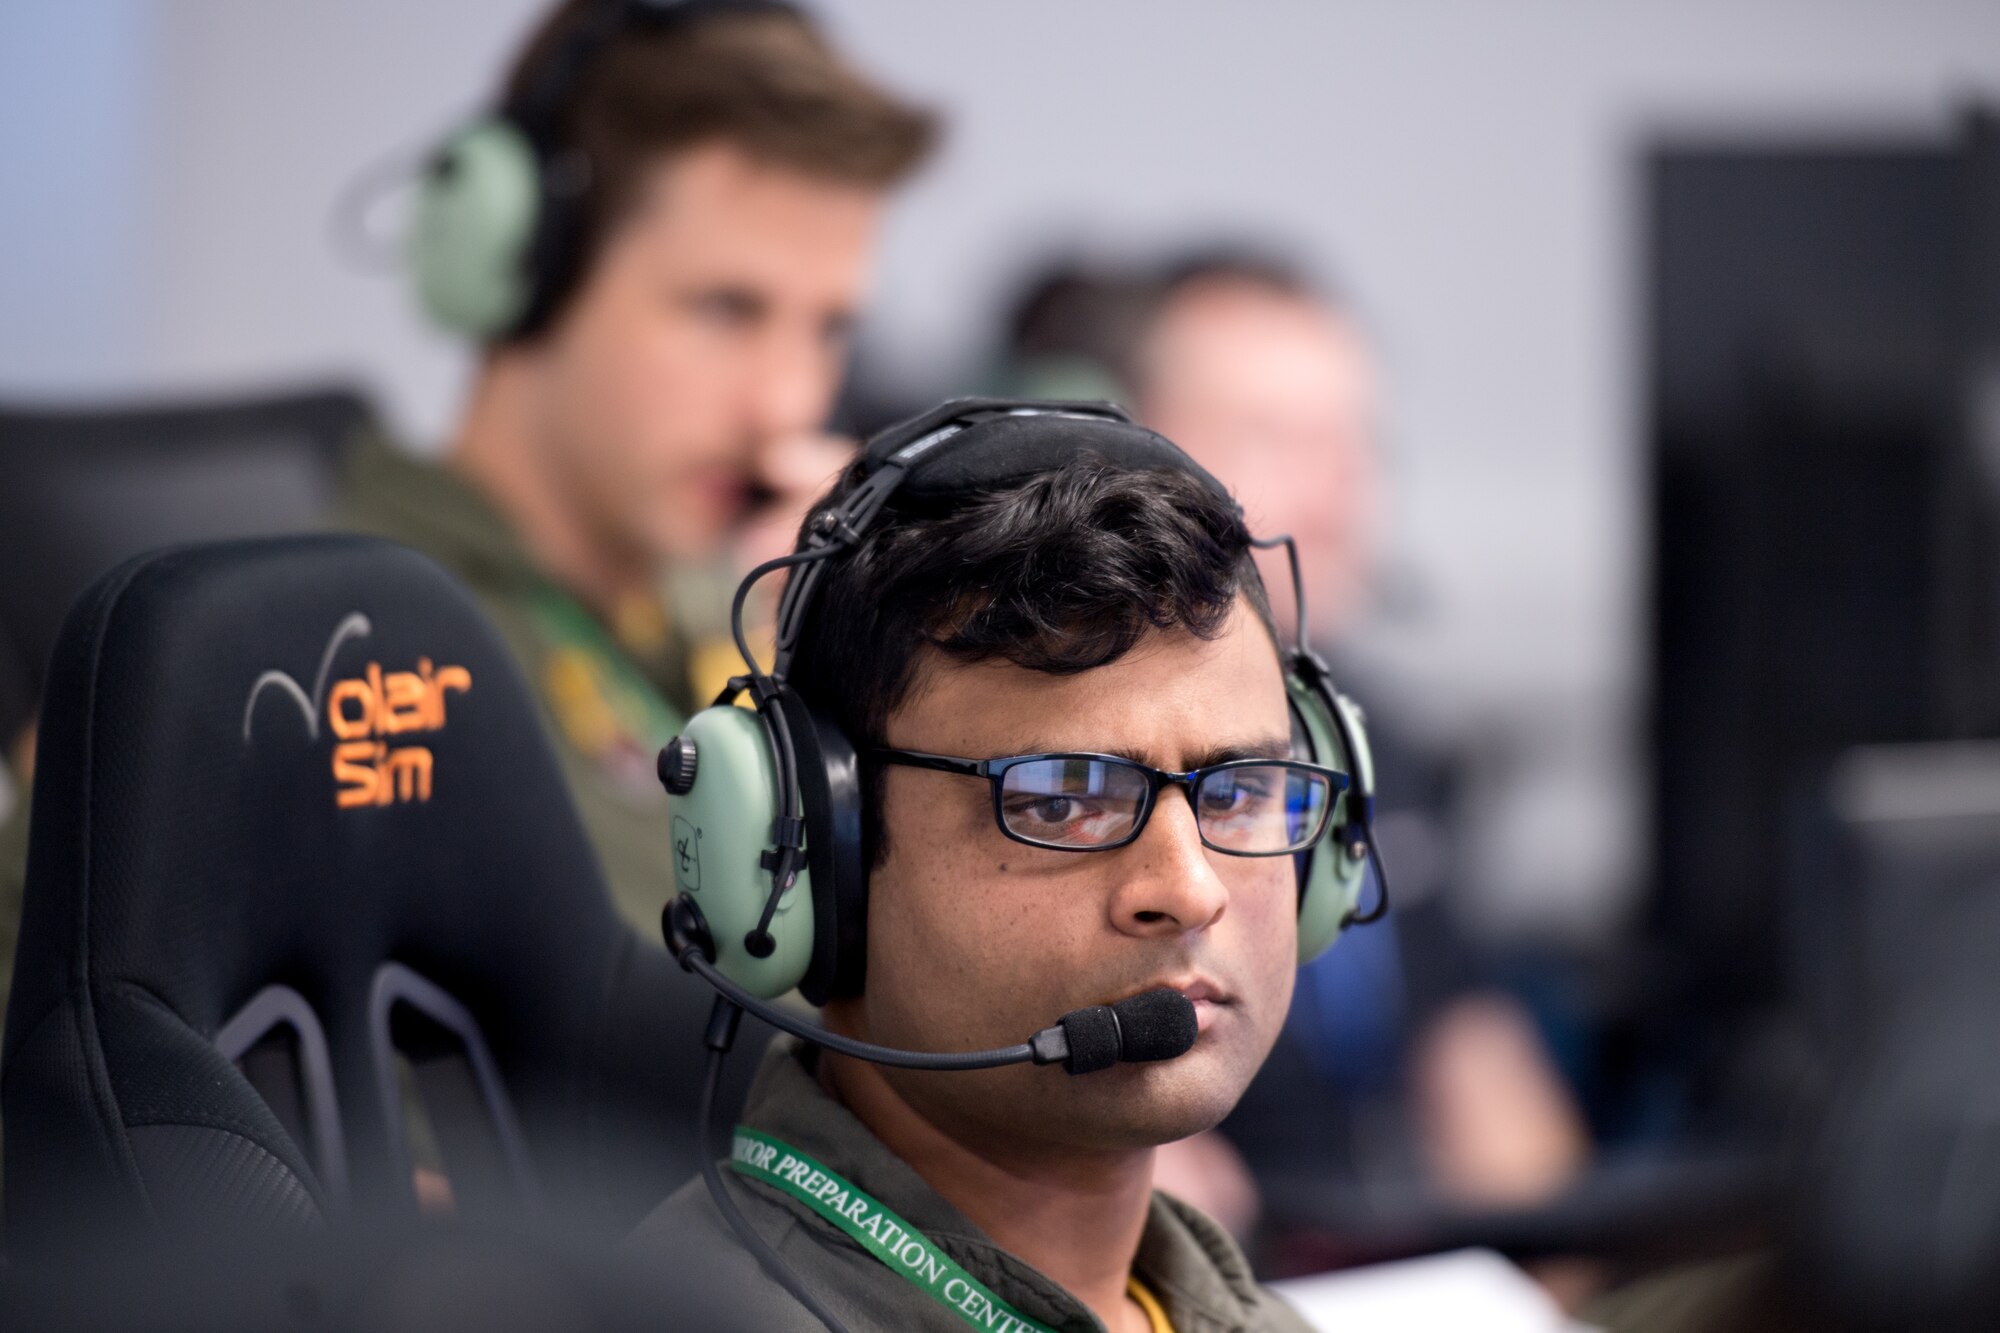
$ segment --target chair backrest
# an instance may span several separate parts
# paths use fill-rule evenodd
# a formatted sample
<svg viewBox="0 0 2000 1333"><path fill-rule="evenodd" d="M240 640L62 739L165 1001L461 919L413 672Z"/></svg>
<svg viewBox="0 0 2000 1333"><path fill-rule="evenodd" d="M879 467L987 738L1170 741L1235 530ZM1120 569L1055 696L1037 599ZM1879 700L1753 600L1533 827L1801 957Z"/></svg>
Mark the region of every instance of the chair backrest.
<svg viewBox="0 0 2000 1333"><path fill-rule="evenodd" d="M0 406L0 742L14 736L31 715L42 686L42 668L67 607L93 579L136 553L170 544L308 530L336 492L344 452L376 419L366 400L353 389L331 385L229 400L85 407Z"/></svg>
<svg viewBox="0 0 2000 1333"><path fill-rule="evenodd" d="M222 543L139 556L95 583L66 620L51 662L35 788L25 905L0 1075L9 1238L18 1243L111 1219L145 1226L307 1224L413 1208L413 1168L439 1164L461 1215L536 1213L619 1235L695 1168L693 1125L706 997L697 983L617 918L518 670L467 594L425 557L385 541L330 535Z"/></svg>

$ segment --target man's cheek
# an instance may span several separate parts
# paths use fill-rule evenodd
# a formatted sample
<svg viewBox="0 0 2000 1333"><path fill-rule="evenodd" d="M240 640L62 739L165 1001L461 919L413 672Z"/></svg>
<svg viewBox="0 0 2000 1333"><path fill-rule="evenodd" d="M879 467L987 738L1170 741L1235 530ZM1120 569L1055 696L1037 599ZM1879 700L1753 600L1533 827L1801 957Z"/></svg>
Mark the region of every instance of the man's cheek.
<svg viewBox="0 0 2000 1333"><path fill-rule="evenodd" d="M1254 862L1231 885L1231 907L1266 946L1274 948L1281 944L1296 948L1297 880L1287 861L1275 867L1269 862Z"/></svg>
<svg viewBox="0 0 2000 1333"><path fill-rule="evenodd" d="M1280 1019L1287 1008L1295 979L1297 951L1296 883L1289 874L1283 880L1260 884L1256 893L1239 900L1244 908L1246 961L1255 977L1261 1018L1269 1019L1274 1011Z"/></svg>

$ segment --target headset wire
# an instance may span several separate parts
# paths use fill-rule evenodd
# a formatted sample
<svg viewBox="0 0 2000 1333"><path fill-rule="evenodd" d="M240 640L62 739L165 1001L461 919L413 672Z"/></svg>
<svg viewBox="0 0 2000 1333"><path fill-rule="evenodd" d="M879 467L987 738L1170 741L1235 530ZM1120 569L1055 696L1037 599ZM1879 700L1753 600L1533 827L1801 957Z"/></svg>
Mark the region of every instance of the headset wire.
<svg viewBox="0 0 2000 1333"><path fill-rule="evenodd" d="M714 1105L734 1028L734 1020L743 1012L726 999L718 998L710 1023L712 1034L726 1005L732 1016L726 1023L730 1034L720 1046L711 1038L708 1059L699 1101L698 1124L701 1175L714 1203L733 1232L771 1276L831 1333L848 1333L848 1329L752 1225L727 1190L711 1148Z"/></svg>
<svg viewBox="0 0 2000 1333"><path fill-rule="evenodd" d="M1287 559L1296 609L1296 637L1293 651L1299 662L1306 665L1319 686L1330 692L1335 692L1326 663L1311 647L1308 634L1307 605L1300 557L1295 539L1289 533L1267 539L1250 538L1251 547L1264 550L1284 549ZM1377 892L1375 904L1366 910L1350 909L1341 923L1342 927L1372 924L1385 916L1389 905L1389 878L1374 829L1374 794L1372 790L1360 794L1360 817L1364 853L1372 870ZM1351 756L1356 745L1339 708L1332 709L1332 720Z"/></svg>
<svg viewBox="0 0 2000 1333"><path fill-rule="evenodd" d="M774 572L795 566L815 564L838 552L835 546L819 546L766 561L750 571L740 583L733 598L730 619L733 640L745 663L759 720L765 731L775 758L776 804L780 825L802 818L796 785L796 757L788 721L774 699L783 679L765 671L750 647L743 624L744 607L750 592L759 581ZM800 851L794 838L773 837L779 855L772 867L773 883L756 928L748 939L769 941L769 928L784 893L789 889L796 876Z"/></svg>

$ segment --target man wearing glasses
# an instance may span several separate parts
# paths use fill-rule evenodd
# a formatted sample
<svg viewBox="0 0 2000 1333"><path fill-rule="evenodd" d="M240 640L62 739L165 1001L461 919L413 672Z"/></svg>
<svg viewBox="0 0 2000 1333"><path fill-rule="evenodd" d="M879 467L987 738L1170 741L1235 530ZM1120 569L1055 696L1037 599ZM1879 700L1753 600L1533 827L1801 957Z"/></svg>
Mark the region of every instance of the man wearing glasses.
<svg viewBox="0 0 2000 1333"><path fill-rule="evenodd" d="M1232 1108L1278 1036L1294 983L1299 895L1292 853L1319 837L1345 775L1297 762L1276 631L1236 508L1192 470L1131 470L1084 455L1001 489L911 501L852 557L828 566L789 678L835 718L863 756L869 875L866 984L823 1008L827 1028L866 1041L930 1052L1013 1044L1066 1011L1172 986L1193 1001L1200 1035L1185 1056L1077 1077L1029 1066L951 1073L884 1068L781 1040L767 1054L743 1119L748 1129L797 1146L958 1264L1005 1305L943 1303L784 1191L734 1177L727 1186L754 1228L850 1328L1304 1329L1295 1313L1257 1286L1233 1241L1204 1215L1152 1190L1154 1148L1213 1126ZM630 1242L692 1291L741 1311L740 1327L815 1330L820 1324L739 1244L697 1181L658 1209ZM855 482L852 471L815 513L834 507Z"/></svg>

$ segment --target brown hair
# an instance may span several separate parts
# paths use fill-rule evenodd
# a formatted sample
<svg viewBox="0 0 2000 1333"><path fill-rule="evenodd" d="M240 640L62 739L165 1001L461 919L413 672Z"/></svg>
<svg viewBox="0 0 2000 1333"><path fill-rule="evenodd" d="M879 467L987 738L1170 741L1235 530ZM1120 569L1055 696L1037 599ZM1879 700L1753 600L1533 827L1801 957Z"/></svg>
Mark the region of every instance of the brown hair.
<svg viewBox="0 0 2000 1333"><path fill-rule="evenodd" d="M776 6L746 7L738 14L716 5L708 13L621 20L544 107L551 149L580 155L588 170L566 243L577 251L560 264L572 280L587 269L613 224L632 206L650 169L666 156L706 143L726 142L762 162L830 181L886 189L905 179L928 156L939 134L934 113L889 94L841 58L805 16ZM545 16L509 69L502 90L506 106L549 97L551 64L573 54L578 30L605 21L604 0L566 0Z"/></svg>

